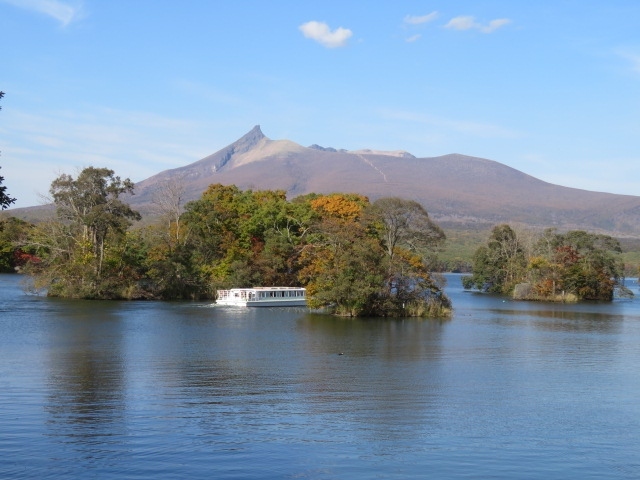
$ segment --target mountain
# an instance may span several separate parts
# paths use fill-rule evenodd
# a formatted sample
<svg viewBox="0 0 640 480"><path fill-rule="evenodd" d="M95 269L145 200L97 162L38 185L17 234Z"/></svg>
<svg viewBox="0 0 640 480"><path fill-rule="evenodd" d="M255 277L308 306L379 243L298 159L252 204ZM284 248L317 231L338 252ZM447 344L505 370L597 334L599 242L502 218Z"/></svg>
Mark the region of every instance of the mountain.
<svg viewBox="0 0 640 480"><path fill-rule="evenodd" d="M171 179L177 181L185 187L185 200L196 200L211 183L234 184L243 189L284 189L290 198L309 193L354 192L364 194L372 200L385 196L396 196L418 201L443 228L487 228L498 223L520 223L537 227L556 227L560 229L585 229L619 236L640 237L640 197L587 191L550 184L495 161L457 154L419 159L405 151L390 152L367 150L350 151L316 145L305 147L288 140L270 140L257 126L238 140L217 152L189 165L161 172L135 185L136 194L127 200L144 215L153 212L154 198ZM39 207L10 210L14 216L30 219Z"/></svg>
<svg viewBox="0 0 640 480"><path fill-rule="evenodd" d="M270 140L257 125L240 139L217 152L189 165L162 172L136 184L136 195L129 199L133 206L144 212L149 209L155 192L169 179L180 179L186 188L187 200L197 199L209 184L236 184L240 189L283 189L292 197L308 193L356 192L366 195L372 200L384 196L397 196L414 200L424 205L432 217L443 226L488 226L504 222L520 223L540 227L577 228L619 235L640 236L640 197L588 191L550 184L495 161L457 154L435 157L417 158L405 151L386 152L367 150L349 151L315 145L305 147L288 140Z"/></svg>

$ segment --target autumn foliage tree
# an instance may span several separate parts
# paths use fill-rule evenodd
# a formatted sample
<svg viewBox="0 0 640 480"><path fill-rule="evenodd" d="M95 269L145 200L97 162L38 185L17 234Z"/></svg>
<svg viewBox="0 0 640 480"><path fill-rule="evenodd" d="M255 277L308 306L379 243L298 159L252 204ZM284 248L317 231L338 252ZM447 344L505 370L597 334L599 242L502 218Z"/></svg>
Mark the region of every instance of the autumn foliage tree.
<svg viewBox="0 0 640 480"><path fill-rule="evenodd" d="M487 245L479 248L474 255L473 275L462 280L466 288L477 288L492 292L508 294L513 292L516 285L524 287L518 297L523 299L568 301L575 300L612 300L616 289L627 294L628 292L623 285L623 266L619 258L621 247L617 240L609 236L580 231L571 231L564 233L559 233L554 229L545 230L539 237L530 254L526 255L521 243L513 229L507 225L496 226Z"/></svg>
<svg viewBox="0 0 640 480"><path fill-rule="evenodd" d="M365 196L334 194L315 198L310 202L313 209L318 212L320 218L314 229L316 235L304 254L305 266L303 277L309 291L312 307L329 305L337 314L352 316L368 315L387 316L442 316L447 314L450 305L439 284L430 276L424 253L445 239L444 234L428 218L426 211L414 203L398 199L381 199L372 206Z"/></svg>
<svg viewBox="0 0 640 480"><path fill-rule="evenodd" d="M562 234L549 228L539 240L536 250L538 254L530 263L529 272L529 280L533 282L536 293L543 297L554 297L560 294L565 295L570 292L579 299L611 301L616 288L623 290L623 266L618 256L621 251L621 246L617 240L607 235L593 234L583 231L572 231Z"/></svg>
<svg viewBox="0 0 640 480"><path fill-rule="evenodd" d="M370 313L375 297L384 281L384 275L380 268L384 258L384 251L376 236L360 222L364 210L368 203L366 197L355 195L333 194L310 199L309 204L318 217L312 228L312 234L303 252L301 260L304 266L300 274L301 281L307 286L310 306L316 308L328 306L339 315L358 316Z"/></svg>

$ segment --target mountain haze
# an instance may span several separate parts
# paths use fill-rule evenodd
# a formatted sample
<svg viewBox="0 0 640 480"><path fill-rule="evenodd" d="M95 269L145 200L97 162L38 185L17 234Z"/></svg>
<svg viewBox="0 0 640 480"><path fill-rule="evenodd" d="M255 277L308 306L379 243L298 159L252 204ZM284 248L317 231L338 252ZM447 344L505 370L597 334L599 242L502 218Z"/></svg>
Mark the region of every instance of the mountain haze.
<svg viewBox="0 0 640 480"><path fill-rule="evenodd" d="M443 226L488 226L503 222L516 222L539 227L577 228L619 235L640 236L640 197L588 191L550 184L495 161L457 154L435 157L417 158L405 151L386 152L367 150L349 151L317 146L305 147L288 140L270 140L257 125L237 141L213 154L186 166L164 171L136 184L136 195L130 198L130 203L144 213L150 208L155 193L168 179L177 179L184 184L186 200L197 199L210 184L234 184L243 189L284 189L290 198L309 193L355 192L367 195L371 200L384 196L397 196L418 201L427 209L432 217Z"/></svg>

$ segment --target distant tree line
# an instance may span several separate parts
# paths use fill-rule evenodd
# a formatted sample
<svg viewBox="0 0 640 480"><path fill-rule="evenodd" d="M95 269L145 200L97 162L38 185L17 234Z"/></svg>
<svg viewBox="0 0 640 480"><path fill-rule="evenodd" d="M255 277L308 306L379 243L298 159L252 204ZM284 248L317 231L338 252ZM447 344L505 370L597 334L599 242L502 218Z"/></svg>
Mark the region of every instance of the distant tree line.
<svg viewBox="0 0 640 480"><path fill-rule="evenodd" d="M616 290L625 295L632 294L624 286L624 266L620 258L621 249L619 241L609 236L579 231L560 233L554 229L548 229L536 235L522 233L518 234L511 226L505 224L494 227L487 244L478 248L473 257L473 275L462 278L465 289L477 289L500 294L510 294L520 299L563 301L596 300L611 301Z"/></svg>
<svg viewBox="0 0 640 480"><path fill-rule="evenodd" d="M34 289L44 289L50 296L93 299L212 299L218 289L259 285L306 286L310 308L325 308L334 313L347 316L447 316L450 312L450 302L442 290L442 283L430 272L437 251L446 238L419 203L396 198L384 198L371 203L366 197L354 194L308 195L288 200L284 191L241 190L234 186L211 185L198 200L182 205L183 189L178 181L169 182L160 190L156 203L158 220L154 225L132 227L141 216L122 200L123 195L134 193L130 179L120 179L110 169L89 167L74 177L65 174L52 181L50 192L57 215L33 226L12 219L13 258L5 258L5 268L12 263L32 277Z"/></svg>

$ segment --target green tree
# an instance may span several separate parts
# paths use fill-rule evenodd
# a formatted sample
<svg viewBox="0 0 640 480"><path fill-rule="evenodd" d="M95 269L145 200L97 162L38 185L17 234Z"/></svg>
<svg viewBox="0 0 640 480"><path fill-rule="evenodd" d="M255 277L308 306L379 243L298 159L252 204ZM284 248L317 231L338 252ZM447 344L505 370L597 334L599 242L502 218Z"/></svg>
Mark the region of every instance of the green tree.
<svg viewBox="0 0 640 480"><path fill-rule="evenodd" d="M251 254L252 241L257 240L249 233L256 227L251 218L255 204L251 201L252 191L244 192L234 186L216 184L209 187L198 200L188 203L185 207L185 213L183 217L183 224L193 246L194 262L199 265L203 274L209 277L214 288L230 287L229 282L234 282L236 287L246 287L254 283L248 265Z"/></svg>
<svg viewBox="0 0 640 480"><path fill-rule="evenodd" d="M259 241L254 242L254 255L251 261L259 272L263 284L272 285L295 286L299 285L298 274L301 267L300 262L300 256L306 245L308 237L312 232L313 219L317 216L308 202L304 202L297 199L291 202L287 202L283 192L276 192L278 194L273 196L264 207L258 209L257 217L262 225Z"/></svg>
<svg viewBox="0 0 640 480"><path fill-rule="evenodd" d="M50 192L56 208L56 218L41 223L35 228L30 240L31 247L35 249L41 261L30 269L36 280L37 286L47 288L50 295L91 298L117 298L122 296L122 284L136 281L135 277L123 275L122 269L112 269L118 262L113 260L120 248L119 243L126 240L126 232L132 220L140 219L140 215L120 199L121 194L133 194L133 183L128 179L122 180L110 169L89 167L81 171L77 178L64 174L52 182Z"/></svg>
<svg viewBox="0 0 640 480"><path fill-rule="evenodd" d="M522 246L514 230L509 225L503 224L494 227L489 238L487 245L479 247L474 254L473 261L473 274L463 278L463 284L466 289L475 288L494 293L510 293L516 284L522 280L526 269L527 260Z"/></svg>
<svg viewBox="0 0 640 480"><path fill-rule="evenodd" d="M302 242L309 230L309 219L314 216L308 203L300 202L287 202L285 191L242 191L235 186L210 185L200 199L186 205L182 224L193 247L194 262L210 280L212 288L245 287L259 284L293 286L298 284L297 273L299 266L297 258L303 248Z"/></svg>
<svg viewBox="0 0 640 480"><path fill-rule="evenodd" d="M80 236L81 242L88 242L97 261L95 264L96 274L100 276L105 250L105 241L109 233L123 234L131 224L131 220L137 220L141 218L139 213L131 209L129 205L121 201L119 197L124 194L133 194L134 184L128 179L123 180L114 175L114 171L106 168L100 168L88 167L81 171L75 180L71 175L63 174L52 182L50 192L56 207L57 215L63 222L71 225Z"/></svg>

